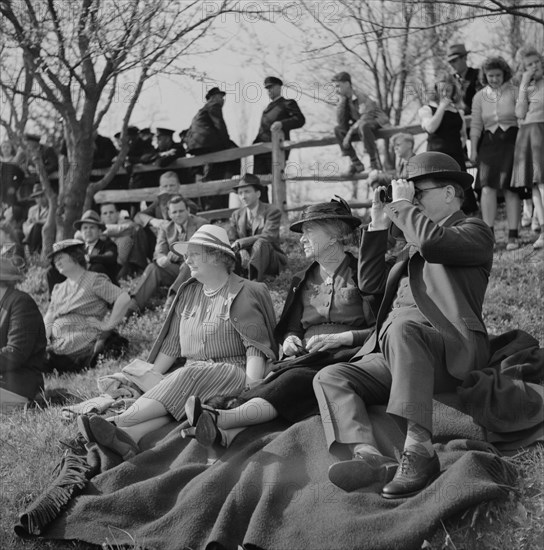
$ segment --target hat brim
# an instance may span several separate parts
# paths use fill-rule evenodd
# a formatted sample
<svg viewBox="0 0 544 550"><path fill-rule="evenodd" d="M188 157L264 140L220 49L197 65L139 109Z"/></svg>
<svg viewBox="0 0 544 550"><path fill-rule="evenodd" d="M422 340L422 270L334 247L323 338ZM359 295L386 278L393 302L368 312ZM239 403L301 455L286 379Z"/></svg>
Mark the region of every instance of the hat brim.
<svg viewBox="0 0 544 550"><path fill-rule="evenodd" d="M297 233L302 233L302 227L304 223L315 221L334 220L339 220L343 221L347 223L354 229L361 225L362 221L358 218L350 215L335 215L320 214L295 222L290 225L290 230Z"/></svg>
<svg viewBox="0 0 544 550"><path fill-rule="evenodd" d="M31 194L30 197L31 198L36 198L40 196L42 196L46 193L43 191L39 191L41 192L36 192Z"/></svg>
<svg viewBox="0 0 544 550"><path fill-rule="evenodd" d="M266 189L266 186L261 184L249 183L244 183L233 187L232 190L237 191L241 188L249 187L253 187L258 190L262 192Z"/></svg>
<svg viewBox="0 0 544 550"><path fill-rule="evenodd" d="M74 222L73 226L76 230L80 229L82 224L87 223L93 224L98 226L100 229L105 230L106 228L105 224L101 222L94 221L94 220L85 219L83 220L78 220Z"/></svg>
<svg viewBox="0 0 544 550"><path fill-rule="evenodd" d="M408 176L406 179L414 182L418 181L422 179L436 179L443 180L445 179L452 180L461 185L463 189L467 189L471 187L471 186L474 181L474 177L467 172L455 171L442 171L438 172L433 172L420 175L412 177Z"/></svg>
<svg viewBox="0 0 544 550"><path fill-rule="evenodd" d="M65 247L59 250L53 251L50 252L47 256L47 258L51 260L54 256L58 254L77 247L84 247L86 243L82 242L79 244L73 244Z"/></svg>
<svg viewBox="0 0 544 550"><path fill-rule="evenodd" d="M185 256L187 252L188 248L190 244L202 246L206 248L210 248L221 251L229 255L233 258L236 257L235 253L231 248L224 245L218 244L216 245L212 243L199 241L197 240L193 240L191 241L181 241L173 243L170 247L171 251L179 256Z"/></svg>

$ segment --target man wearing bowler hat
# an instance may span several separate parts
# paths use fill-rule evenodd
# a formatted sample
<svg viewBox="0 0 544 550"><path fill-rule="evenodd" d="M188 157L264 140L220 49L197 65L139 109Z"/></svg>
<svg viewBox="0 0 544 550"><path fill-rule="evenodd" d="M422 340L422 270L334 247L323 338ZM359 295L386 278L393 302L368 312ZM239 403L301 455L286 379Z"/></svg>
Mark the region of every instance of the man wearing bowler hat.
<svg viewBox="0 0 544 550"><path fill-rule="evenodd" d="M280 238L279 233L281 218L281 213L279 209L260 200L264 187L261 183L259 178L253 174L246 173L234 189L238 194L243 206L232 214L228 234L237 258L237 269L251 280L262 281L266 275L277 276L287 263L287 259L280 247Z"/></svg>
<svg viewBox="0 0 544 550"><path fill-rule="evenodd" d="M380 189L375 191L370 224L362 236L360 254L363 294L385 293L376 319L376 329L351 361L326 367L314 379L314 388L320 407L327 442L332 453L349 451L353 458L331 465L328 479L348 492L380 482L382 497L390 499L408 497L424 489L440 472L440 464L432 444L432 401L434 393L453 392L468 373L486 367L489 356L488 336L482 317L482 306L493 260L493 233L481 219L466 217L461 210L464 192L474 180L450 156L437 152L429 152L413 156L408 162L405 178L392 181L392 203L380 202ZM368 416L367 406L387 403L387 411L407 431L400 463L382 454ZM385 258L389 228L392 224L402 231L407 242L390 271L386 271Z"/></svg>
<svg viewBox="0 0 544 550"><path fill-rule="evenodd" d="M382 168L376 144L376 130L391 125L387 116L370 97L361 91L354 88L352 84L351 75L347 72L343 71L334 75L332 79L339 99L337 107L337 123L334 132L339 144L343 156L349 156L351 162L348 175L364 171L364 167L352 145L352 141L360 139L363 143L366 152L370 158L370 171Z"/></svg>
<svg viewBox="0 0 544 550"><path fill-rule="evenodd" d="M253 143L266 142L271 142L272 138L272 131L282 130L287 141L290 137L290 131L302 127L305 123L305 118L295 100L284 98L281 94L283 83L281 79L273 76L267 76L264 81L264 85L270 99L270 102L263 112L258 133ZM271 153L263 153L254 157L254 166L253 170L254 174L272 174L272 157ZM261 198L268 202L268 195L265 189L265 195ZM286 161L290 153L286 150Z"/></svg>
<svg viewBox="0 0 544 550"><path fill-rule="evenodd" d="M185 135L184 139L188 153L195 155L200 155L237 147L230 137L223 116L223 109L226 93L217 87L213 87L205 95L206 102L192 120L190 127ZM234 175L240 173L241 161L237 160L215 163L193 168L193 173L202 176L202 181L211 181L225 179L229 179ZM220 195L215 197L209 197L204 200L208 209L215 208L228 208L228 195Z"/></svg>
<svg viewBox="0 0 544 550"><path fill-rule="evenodd" d="M469 52L466 49L464 44L451 44L448 50L447 59L461 87L462 91L464 106L464 111L465 115L471 115L472 101L474 96L482 87L479 78L479 69L467 66L467 57Z"/></svg>

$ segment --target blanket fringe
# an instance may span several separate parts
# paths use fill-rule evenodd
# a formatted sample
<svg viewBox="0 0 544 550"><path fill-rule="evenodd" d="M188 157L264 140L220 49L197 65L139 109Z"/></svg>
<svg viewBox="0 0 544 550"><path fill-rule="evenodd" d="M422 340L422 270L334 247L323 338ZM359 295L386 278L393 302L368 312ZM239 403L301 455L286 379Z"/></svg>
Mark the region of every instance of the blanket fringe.
<svg viewBox="0 0 544 550"><path fill-rule="evenodd" d="M75 494L86 486L88 479L87 475L90 469L85 456L78 456L72 453L67 453L53 472L59 471L58 476L48 488L20 515L19 523L14 526L15 533L21 537L41 535L48 524L56 518Z"/></svg>

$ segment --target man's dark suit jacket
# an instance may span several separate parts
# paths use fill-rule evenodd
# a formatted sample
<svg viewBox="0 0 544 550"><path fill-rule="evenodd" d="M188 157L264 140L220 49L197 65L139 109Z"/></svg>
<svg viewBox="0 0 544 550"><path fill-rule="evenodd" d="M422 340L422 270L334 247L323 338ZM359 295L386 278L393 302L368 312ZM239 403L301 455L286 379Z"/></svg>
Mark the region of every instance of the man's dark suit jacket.
<svg viewBox="0 0 544 550"><path fill-rule="evenodd" d="M0 303L0 387L22 396L33 399L38 391L43 387L43 374L45 361L46 335L42 316L34 300L27 294L14 288L8 288Z"/></svg>
<svg viewBox="0 0 544 550"><path fill-rule="evenodd" d="M193 119L191 125L185 138L188 153L198 154L201 149L212 151L217 151L230 148L230 139L226 125L223 117L222 106L217 103L208 101L197 113Z"/></svg>
<svg viewBox="0 0 544 550"><path fill-rule="evenodd" d="M113 283L117 284L117 275L119 268L117 261L117 257L118 253L116 244L108 237L101 237L92 249L88 267L89 271L97 271L107 274Z"/></svg>
<svg viewBox="0 0 544 550"><path fill-rule="evenodd" d="M251 233L247 231L247 208L243 207L235 211L231 216L228 234L231 241L239 240L241 248L249 250L258 239L264 239L274 244L279 249L280 240L279 235L281 216L280 210L272 205L260 202L258 207L257 214L253 221Z"/></svg>
<svg viewBox="0 0 544 550"><path fill-rule="evenodd" d="M284 133L285 139L289 140L290 131L302 127L305 123L305 118L300 109L296 101L284 98L280 97L269 103L263 112L259 129L257 136L254 141L254 143L271 141L271 126L274 122L278 121L282 123L282 129Z"/></svg>
<svg viewBox="0 0 544 550"><path fill-rule="evenodd" d="M482 317L482 307L493 259L493 235L489 227L480 219L467 217L460 211L453 214L441 226L434 223L408 201L399 201L385 207L397 227L401 228L408 243L387 275L385 255L374 255L375 247L381 247L386 251L388 231L365 231L361 243L360 287L365 294L378 294L384 291L384 297L377 316L376 330L355 357L359 357L377 351L377 335L383 322L391 309L401 278L408 268L409 283L418 309L442 335L445 347L447 370L456 378L463 379L466 374L475 368L477 346L488 345L487 333Z"/></svg>

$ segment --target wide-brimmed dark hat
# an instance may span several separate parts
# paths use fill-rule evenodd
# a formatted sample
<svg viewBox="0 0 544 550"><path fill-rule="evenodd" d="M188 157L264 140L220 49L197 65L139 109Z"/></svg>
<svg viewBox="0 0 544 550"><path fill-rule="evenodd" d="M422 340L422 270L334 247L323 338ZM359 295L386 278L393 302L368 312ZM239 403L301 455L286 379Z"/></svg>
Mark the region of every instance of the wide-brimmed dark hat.
<svg viewBox="0 0 544 550"><path fill-rule="evenodd" d="M180 256L184 256L185 255L190 244L200 245L202 246L219 250L235 258L235 254L231 247L228 235L225 229L216 225L205 224L198 229L188 241L182 241L176 242L171 245L171 251Z"/></svg>
<svg viewBox="0 0 544 550"><path fill-rule="evenodd" d="M460 57L466 56L469 52L466 49L464 44L451 44L448 50L447 58L448 62L450 62Z"/></svg>
<svg viewBox="0 0 544 550"><path fill-rule="evenodd" d="M251 173L245 173L239 181L237 185L233 187L233 191L237 191L241 188L249 186L255 187L254 188L259 191L264 191L267 187L261 183L259 177Z"/></svg>
<svg viewBox="0 0 544 550"><path fill-rule="evenodd" d="M459 164L453 158L446 154L438 152L426 152L414 156L409 159L405 167L405 179L415 182L424 178L428 178L453 181L461 185L464 189L468 189L472 184L474 180L473 176L466 172L461 171Z"/></svg>
<svg viewBox="0 0 544 550"><path fill-rule="evenodd" d="M62 252L75 247L82 247L86 244L84 242L77 239L64 239L64 240L57 242L53 244L52 251L48 255L48 259L52 259L55 254Z"/></svg>
<svg viewBox="0 0 544 550"><path fill-rule="evenodd" d="M336 74L332 77L332 82L347 82L351 83L351 76L347 71L343 71Z"/></svg>
<svg viewBox="0 0 544 550"><path fill-rule="evenodd" d="M36 198L44 194L44 190L42 188L41 184L34 184L33 187L32 192L30 196L30 198Z"/></svg>
<svg viewBox="0 0 544 550"><path fill-rule="evenodd" d="M174 134L174 130L166 128L160 127L159 126L156 130L157 132L157 136L163 135L170 136L170 137Z"/></svg>
<svg viewBox="0 0 544 550"><path fill-rule="evenodd" d="M104 230L106 227L104 223L100 219L99 215L95 211L91 210L87 210L83 215L80 220L75 221L73 225L75 229L80 230L82 223L89 223L97 225L100 229Z"/></svg>
<svg viewBox="0 0 544 550"><path fill-rule="evenodd" d="M139 133L139 131L138 127L134 126L128 126L126 131L128 136L135 137L137 137Z"/></svg>
<svg viewBox="0 0 544 550"><path fill-rule="evenodd" d="M312 221L329 220L341 220L347 223L354 229L361 224L361 220L351 214L351 209L346 201L336 195L336 199L333 199L329 202L306 206L302 213L301 219L290 225L290 230L298 233L302 233L302 227L304 223Z"/></svg>
<svg viewBox="0 0 544 550"><path fill-rule="evenodd" d="M267 88L276 85L283 86L283 82L282 80L278 78L273 76L270 76L265 78L264 83L264 87Z"/></svg>
<svg viewBox="0 0 544 550"><path fill-rule="evenodd" d="M139 133L145 135L154 135L150 128L143 128L139 130Z"/></svg>
<svg viewBox="0 0 544 550"><path fill-rule="evenodd" d="M25 133L24 136L27 141L31 141L39 143L41 141L41 137L39 134L29 133Z"/></svg>
<svg viewBox="0 0 544 550"><path fill-rule="evenodd" d="M206 93L205 98L207 100L209 100L212 96L217 95L226 96L226 92L225 92L221 90L217 87L213 87Z"/></svg>

